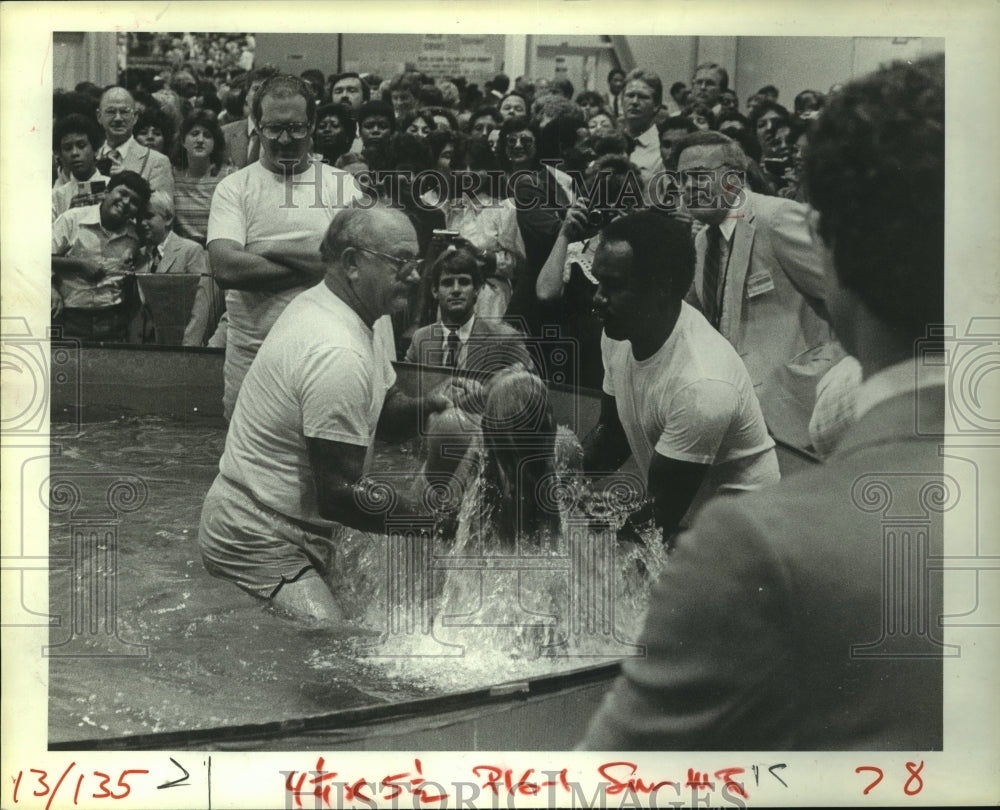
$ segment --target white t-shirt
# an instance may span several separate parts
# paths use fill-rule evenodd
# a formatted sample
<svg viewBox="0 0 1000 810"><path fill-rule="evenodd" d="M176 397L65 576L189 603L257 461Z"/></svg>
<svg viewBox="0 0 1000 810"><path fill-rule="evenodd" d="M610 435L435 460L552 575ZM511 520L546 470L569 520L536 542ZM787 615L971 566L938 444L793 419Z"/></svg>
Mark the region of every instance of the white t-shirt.
<svg viewBox="0 0 1000 810"><path fill-rule="evenodd" d="M368 447L367 468L370 463L374 436L387 390L396 382L392 361L395 356L391 319L383 316L370 330L353 310L322 283L299 295L283 312L268 335L246 377L230 424L220 470L223 475L249 489L258 500L283 514L314 523L325 524L318 511L317 496L307 449L306 436Z"/></svg>
<svg viewBox="0 0 1000 810"><path fill-rule="evenodd" d="M640 362L634 359L629 341L615 341L602 334L602 354L605 370L603 392L615 397L619 417L642 475L647 476L654 452L671 459L712 466L689 511L690 516L703 501L721 488L736 490L752 489L779 480L777 460L749 374L733 347L693 308L684 303L673 333L654 355Z"/></svg>
<svg viewBox="0 0 1000 810"><path fill-rule="evenodd" d="M302 173L285 178L268 170L258 161L222 179L212 197L206 243L219 239L232 240L243 246L260 241L300 241L318 248L334 215L363 194L349 173L318 162ZM259 347L278 317L291 300L311 285L302 285L278 291L248 291L231 289L226 291L226 307L228 315L224 403L227 416L232 412L240 386Z"/></svg>

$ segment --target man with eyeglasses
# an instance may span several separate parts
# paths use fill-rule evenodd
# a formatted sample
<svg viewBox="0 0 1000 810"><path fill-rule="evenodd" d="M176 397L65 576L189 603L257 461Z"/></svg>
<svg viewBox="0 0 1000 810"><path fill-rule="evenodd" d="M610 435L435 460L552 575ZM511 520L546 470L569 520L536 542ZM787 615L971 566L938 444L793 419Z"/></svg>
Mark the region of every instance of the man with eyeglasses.
<svg viewBox="0 0 1000 810"><path fill-rule="evenodd" d="M819 246L812 238L806 218L807 207L789 200L755 194L743 187L747 159L737 143L717 131L688 134L674 145L673 155L682 179L684 205L693 218L707 226L695 238L698 259L694 282L688 300L702 311L711 324L738 350L752 378L769 428L774 435L802 448L809 445L808 425L815 401L816 383L844 354L833 336L824 305L825 285Z"/></svg>
<svg viewBox="0 0 1000 810"><path fill-rule="evenodd" d="M281 75L265 80L254 98L252 114L261 139L261 159L221 180L215 192L210 210L207 245L217 282L225 289L228 321L224 373L224 414L230 419L242 382L259 347L279 315L295 296L322 280L323 270L318 251L321 238L334 217L362 194L350 174L311 158L317 102L306 84L297 77Z"/></svg>
<svg viewBox="0 0 1000 810"><path fill-rule="evenodd" d="M403 212L380 206L343 210L328 227L319 250L323 281L297 297L278 318L247 375L230 424L219 472L203 505L199 539L207 571L291 612L337 626L348 618L323 578L334 562L335 547L330 538L336 524L368 532L386 532L386 512L364 507L371 482L367 479L375 438L398 442L416 434L423 418L451 407L451 400L438 392L414 399L395 387L393 336L388 316L406 306L411 289L421 281L416 232ZM422 512L397 488L393 519Z"/></svg>
<svg viewBox="0 0 1000 810"><path fill-rule="evenodd" d="M164 191L172 196L174 191L173 173L169 159L165 155L139 144L133 136L133 128L136 122L135 102L128 90L122 87L112 87L105 91L99 103L98 119L104 131L105 142L98 151L97 166L106 177L124 171L133 171L148 182L152 191Z"/></svg>

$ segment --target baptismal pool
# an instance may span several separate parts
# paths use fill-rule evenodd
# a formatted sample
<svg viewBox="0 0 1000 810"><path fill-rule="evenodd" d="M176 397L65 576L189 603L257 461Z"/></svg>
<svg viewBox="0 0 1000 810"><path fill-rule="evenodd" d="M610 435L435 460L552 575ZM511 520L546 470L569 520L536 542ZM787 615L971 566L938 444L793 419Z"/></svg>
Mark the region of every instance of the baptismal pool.
<svg viewBox="0 0 1000 810"><path fill-rule="evenodd" d="M647 591L645 573L653 574L664 561L659 550L639 561L618 553L595 553L583 586L576 566L535 561L534 571L477 563L440 573L474 596L475 622L452 616L436 622L430 635L415 616L404 617L386 644L391 618L383 605L386 561L392 553L385 538L343 533L345 567L336 573L355 612L357 631L347 635L293 620L206 573L199 557L197 531L202 499L216 473L226 434L221 424L138 417L84 425L73 435L55 440L50 479L50 608L53 615L68 617L49 632L49 739L51 745L267 723L437 696L609 662L629 653ZM540 633L563 640L545 651L511 641L523 616L539 616ZM415 469L414 446L379 450L375 468ZM570 628L568 605L585 603L590 618ZM566 582L542 605L537 597L553 576Z"/></svg>

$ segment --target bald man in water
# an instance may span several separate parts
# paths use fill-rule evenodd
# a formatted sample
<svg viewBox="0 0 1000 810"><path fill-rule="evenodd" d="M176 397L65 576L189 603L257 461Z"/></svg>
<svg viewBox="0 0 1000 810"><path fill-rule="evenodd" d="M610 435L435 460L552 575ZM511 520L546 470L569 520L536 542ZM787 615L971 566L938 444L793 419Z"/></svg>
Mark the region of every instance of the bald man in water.
<svg viewBox="0 0 1000 810"><path fill-rule="evenodd" d="M385 515L363 511L356 496L364 487L375 438L400 441L418 432L420 417L446 409L452 402L440 393L412 399L395 386L393 335L389 316L407 305L411 288L421 280L416 233L404 213L377 206L368 210L353 208L341 212L329 226L319 251L326 271L323 282L297 296L277 319L251 366L233 414L219 473L204 502L199 536L204 562L209 572L294 613L338 624L344 613L320 575L330 566L333 548L329 538L334 522L365 531L385 532ZM400 494L392 517L419 511Z"/></svg>

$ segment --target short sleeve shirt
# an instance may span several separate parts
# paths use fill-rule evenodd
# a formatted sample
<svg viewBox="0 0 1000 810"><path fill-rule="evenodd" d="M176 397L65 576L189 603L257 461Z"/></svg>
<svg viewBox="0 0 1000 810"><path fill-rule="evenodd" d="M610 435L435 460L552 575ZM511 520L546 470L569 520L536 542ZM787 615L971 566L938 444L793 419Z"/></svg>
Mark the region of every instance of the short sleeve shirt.
<svg viewBox="0 0 1000 810"><path fill-rule="evenodd" d="M233 414L220 467L221 474L249 489L259 501L286 515L317 524L328 523L320 516L306 438L315 438L367 447L369 463L375 432L387 391L395 383L393 334L390 319L381 317L370 329L351 308L322 283L301 294L284 311L265 340L245 380Z"/></svg>
<svg viewBox="0 0 1000 810"><path fill-rule="evenodd" d="M634 359L630 343L602 337L602 353L605 367L604 392L615 397L618 413L632 452L643 475L647 475L654 453L678 460L712 467L694 503L699 503L719 489L750 489L779 479L773 439L768 434L759 403L747 370L731 345L715 331L702 315L685 303L672 334L654 355L640 362Z"/></svg>

